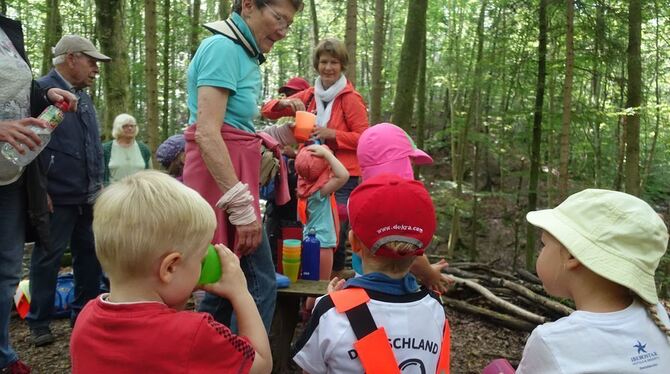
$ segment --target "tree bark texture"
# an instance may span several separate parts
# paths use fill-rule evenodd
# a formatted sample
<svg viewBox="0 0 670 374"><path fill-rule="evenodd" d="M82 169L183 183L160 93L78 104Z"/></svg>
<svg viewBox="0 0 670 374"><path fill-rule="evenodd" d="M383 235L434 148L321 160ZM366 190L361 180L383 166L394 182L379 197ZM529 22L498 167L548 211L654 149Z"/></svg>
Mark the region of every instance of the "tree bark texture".
<svg viewBox="0 0 670 374"><path fill-rule="evenodd" d="M144 12L145 18L145 55L146 99L146 125L149 141L149 145L153 156L159 144L158 129L158 74L157 51L157 21L156 0L145 0L145 8Z"/></svg>
<svg viewBox="0 0 670 374"><path fill-rule="evenodd" d="M128 90L130 78L128 65L127 46L125 35L125 0L96 0L96 14L98 39L101 47L101 52L111 58L110 62L101 64L103 73L102 77L105 102L106 102L102 126L106 138L111 138L111 127L115 116L128 111Z"/></svg>
<svg viewBox="0 0 670 374"><path fill-rule="evenodd" d="M171 4L170 0L163 0L163 26L164 40L162 57L163 79L162 106L162 138L165 139L170 135L170 125L169 118L170 110L171 82L170 78L172 55L172 36L170 32L171 28Z"/></svg>
<svg viewBox="0 0 670 374"><path fill-rule="evenodd" d="M420 44L415 36L425 34L426 22L427 0L416 0L409 3L408 13L398 70L397 83L393 109L392 121L396 125L408 130L411 126L416 87L416 82L419 63L420 51Z"/></svg>
<svg viewBox="0 0 670 374"><path fill-rule="evenodd" d="M629 194L640 196L640 174L639 169L640 153L639 149L640 123L641 89L642 82L641 77L641 29L642 13L640 0L629 0L629 31L627 64L628 80L628 95L626 107L634 112L627 116L626 128L625 190Z"/></svg>
<svg viewBox="0 0 670 374"><path fill-rule="evenodd" d="M51 57L53 57L52 49L60 39L63 33L59 6L59 0L46 0L46 10L47 12L45 24L44 41L44 45L42 51L42 58L41 75L44 76L49 72L52 66Z"/></svg>
<svg viewBox="0 0 670 374"><path fill-rule="evenodd" d="M374 18L375 22L374 26L372 67L371 76L372 85L370 97L370 124L374 125L381 122L382 116L381 114L382 98L384 90L383 72L383 60L385 36L385 24L384 20L385 10L385 0L375 0L375 14Z"/></svg>
<svg viewBox="0 0 670 374"><path fill-rule="evenodd" d="M542 116L543 108L546 73L547 37L548 22L546 13L548 0L539 0L539 34L538 57L538 67L536 89L536 93L532 134L528 196L528 211L534 211L537 206L537 202L540 161L540 151L542 127ZM526 244L526 268L531 268L534 266L535 244L535 228L531 225L527 223Z"/></svg>
<svg viewBox="0 0 670 374"><path fill-rule="evenodd" d="M310 3L310 14L312 21L312 29L313 45L316 46L319 42L320 41L319 34L319 29L317 13L316 8L316 0L311 0Z"/></svg>
<svg viewBox="0 0 670 374"><path fill-rule="evenodd" d="M349 61L345 73L348 80L355 85L356 81L356 69L357 35L357 0L347 0L346 24L345 37L345 43L349 57Z"/></svg>
<svg viewBox="0 0 670 374"><path fill-rule="evenodd" d="M574 58L574 0L567 0L566 35L566 67L563 91L562 126L561 125L560 148L559 175L559 184L558 189L560 201L564 200L568 194L569 169L568 166L569 159L570 139L571 105L573 80Z"/></svg>
<svg viewBox="0 0 670 374"><path fill-rule="evenodd" d="M200 19L200 8L201 0L194 0L191 7L190 28L189 39L190 53L191 59L196 51L199 45L200 39L199 35L201 30Z"/></svg>

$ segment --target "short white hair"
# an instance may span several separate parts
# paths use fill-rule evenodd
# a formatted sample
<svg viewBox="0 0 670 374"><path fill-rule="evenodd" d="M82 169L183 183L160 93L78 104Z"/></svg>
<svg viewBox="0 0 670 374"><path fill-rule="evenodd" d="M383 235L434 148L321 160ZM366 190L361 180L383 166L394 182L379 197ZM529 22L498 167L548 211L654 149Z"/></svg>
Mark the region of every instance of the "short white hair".
<svg viewBox="0 0 670 374"><path fill-rule="evenodd" d="M66 59L67 54L64 54L56 56L52 59L52 62L54 66L59 65L65 62L65 57Z"/></svg>
<svg viewBox="0 0 670 374"><path fill-rule="evenodd" d="M112 134L112 138L117 139L120 134L122 133L123 129L122 129L124 125L129 124L137 125L136 119L131 115L124 113L117 115L113 122ZM138 132L138 128L136 125L134 133L134 136L137 136Z"/></svg>

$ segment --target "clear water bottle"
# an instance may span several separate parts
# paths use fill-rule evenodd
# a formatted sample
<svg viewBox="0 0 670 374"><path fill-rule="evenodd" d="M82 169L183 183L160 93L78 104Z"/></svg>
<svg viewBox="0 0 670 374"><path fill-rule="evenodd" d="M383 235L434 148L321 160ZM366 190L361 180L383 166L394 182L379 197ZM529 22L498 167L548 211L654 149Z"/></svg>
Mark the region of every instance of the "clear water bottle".
<svg viewBox="0 0 670 374"><path fill-rule="evenodd" d="M23 144L19 143L20 147L26 151L23 155L19 151L10 144L6 142L1 142L0 149L2 156L17 166L24 167L30 163L46 146L50 140L51 134L63 120L64 116L64 111L68 110L69 106L67 102L62 101L48 107L37 117L47 122L47 127L44 128L34 125L27 127L37 134L41 140L41 144L33 151Z"/></svg>
<svg viewBox="0 0 670 374"><path fill-rule="evenodd" d="M310 228L307 236L302 243L302 257L301 261L302 265L302 269L301 278L309 280L319 280L320 276L320 242L316 236L316 229Z"/></svg>

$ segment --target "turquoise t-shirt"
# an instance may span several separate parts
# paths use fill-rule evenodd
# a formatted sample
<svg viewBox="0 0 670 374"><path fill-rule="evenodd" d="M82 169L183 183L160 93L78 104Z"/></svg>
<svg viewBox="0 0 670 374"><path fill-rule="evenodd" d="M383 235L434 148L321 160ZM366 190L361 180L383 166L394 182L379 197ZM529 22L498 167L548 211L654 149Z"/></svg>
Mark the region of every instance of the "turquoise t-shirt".
<svg viewBox="0 0 670 374"><path fill-rule="evenodd" d="M198 87L205 86L221 87L230 90L225 115L222 121L238 129L250 132L255 132L254 121L260 115L259 108L262 83L258 58L249 56L243 48L227 37L216 34L202 41L189 66L187 76L188 107L190 115L189 124L196 123L198 92ZM230 17L241 31L250 44L256 46L256 42L248 26L236 12Z"/></svg>
<svg viewBox="0 0 670 374"><path fill-rule="evenodd" d="M303 237L306 238L311 228L316 230L316 237L320 242L320 248L333 248L337 245L337 240L334 221L332 212L330 196L322 197L320 192L317 191L307 198L307 213L308 219L303 231Z"/></svg>

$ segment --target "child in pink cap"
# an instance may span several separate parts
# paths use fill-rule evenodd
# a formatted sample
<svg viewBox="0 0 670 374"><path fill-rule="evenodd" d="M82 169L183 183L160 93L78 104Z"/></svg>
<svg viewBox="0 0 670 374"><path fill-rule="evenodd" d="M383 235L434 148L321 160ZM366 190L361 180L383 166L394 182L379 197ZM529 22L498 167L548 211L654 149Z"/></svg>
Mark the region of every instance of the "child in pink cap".
<svg viewBox="0 0 670 374"><path fill-rule="evenodd" d="M364 181L381 174L393 174L406 179L414 179L413 165L429 165L433 163L433 159L425 152L417 148L414 142L402 128L390 123L380 123L369 128L361 135L357 150L357 155L361 169L362 177ZM445 292L450 281L449 277L440 271L449 264L444 259L431 265L427 257L423 255L416 258L410 270L420 281L426 287L441 293ZM354 253L352 257L352 264L357 274L364 274L360 265L360 258Z"/></svg>
<svg viewBox="0 0 670 374"><path fill-rule="evenodd" d="M304 224L303 237L307 237L311 229L315 230L317 238L321 243L320 260L320 279L329 280L333 259L333 251L337 244L336 215L333 214L333 206L332 199L333 193L345 184L349 177L349 173L342 163L337 159L327 146L321 145L311 145L300 150L295 161L295 167L298 178L297 190L299 215Z"/></svg>

